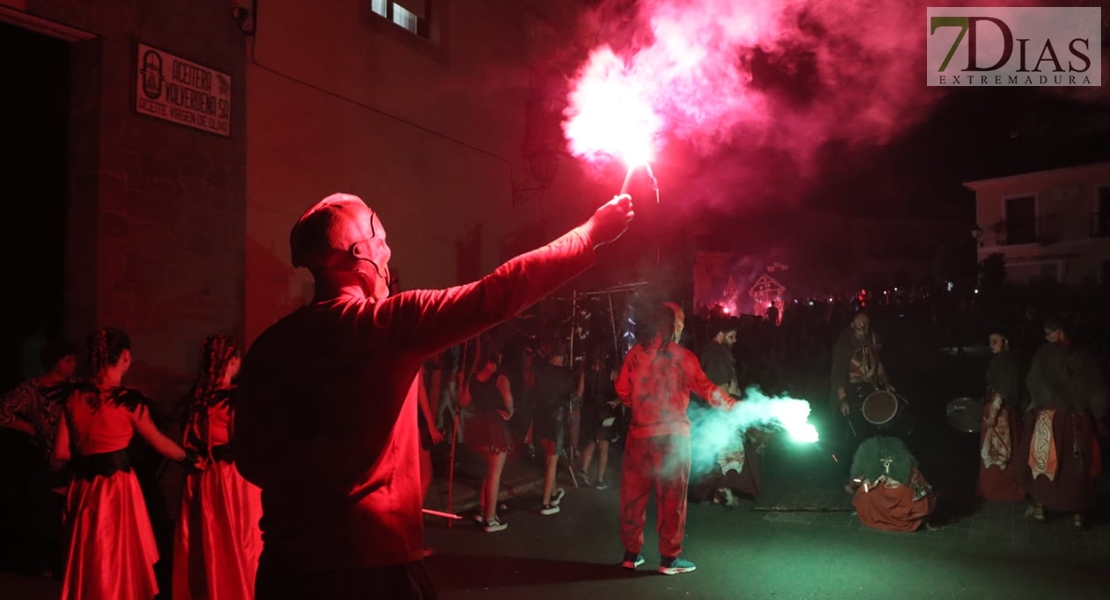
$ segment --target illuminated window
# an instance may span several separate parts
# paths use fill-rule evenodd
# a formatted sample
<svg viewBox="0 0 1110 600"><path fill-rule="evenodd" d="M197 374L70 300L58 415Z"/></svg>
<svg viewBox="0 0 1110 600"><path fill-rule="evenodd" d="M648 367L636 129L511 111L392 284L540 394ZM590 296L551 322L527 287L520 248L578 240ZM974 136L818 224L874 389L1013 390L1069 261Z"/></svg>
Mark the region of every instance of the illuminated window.
<svg viewBox="0 0 1110 600"><path fill-rule="evenodd" d="M371 0L371 8L373 12L410 32L426 39L428 38L428 0Z"/></svg>

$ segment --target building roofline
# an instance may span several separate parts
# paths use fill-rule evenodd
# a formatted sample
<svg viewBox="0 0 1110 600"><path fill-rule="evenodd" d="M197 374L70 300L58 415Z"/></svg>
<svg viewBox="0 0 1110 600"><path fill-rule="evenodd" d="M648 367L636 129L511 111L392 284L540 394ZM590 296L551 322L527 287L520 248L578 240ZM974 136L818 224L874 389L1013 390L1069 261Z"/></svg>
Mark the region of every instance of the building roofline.
<svg viewBox="0 0 1110 600"><path fill-rule="evenodd" d="M1023 173L993 178L964 182L963 186L974 191L983 186L1015 180L1035 175L1058 174L1075 171L1086 170L1098 167L1110 167L1110 161L1085 164L1046 170Z"/></svg>

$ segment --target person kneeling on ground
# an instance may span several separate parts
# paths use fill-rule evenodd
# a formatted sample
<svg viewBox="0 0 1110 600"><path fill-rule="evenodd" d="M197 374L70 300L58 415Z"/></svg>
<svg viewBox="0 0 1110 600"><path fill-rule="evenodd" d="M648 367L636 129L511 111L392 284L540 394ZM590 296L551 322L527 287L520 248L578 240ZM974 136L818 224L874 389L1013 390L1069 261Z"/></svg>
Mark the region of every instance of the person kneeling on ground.
<svg viewBox="0 0 1110 600"><path fill-rule="evenodd" d="M936 498L930 485L918 469L916 460L902 441L894 437L876 436L863 442L855 453L852 464L853 481L859 484L852 500L861 522L866 526L881 530L911 532L921 528L936 506Z"/></svg>

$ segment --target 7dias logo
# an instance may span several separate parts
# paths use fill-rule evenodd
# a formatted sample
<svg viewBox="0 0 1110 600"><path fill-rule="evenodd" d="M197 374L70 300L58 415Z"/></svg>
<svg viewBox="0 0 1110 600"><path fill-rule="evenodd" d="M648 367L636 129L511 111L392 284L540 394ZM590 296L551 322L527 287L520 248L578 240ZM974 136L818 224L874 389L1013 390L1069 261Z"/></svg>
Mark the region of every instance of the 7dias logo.
<svg viewBox="0 0 1110 600"><path fill-rule="evenodd" d="M928 7L927 65L929 86L963 87L1014 86L1101 86L1101 8Z"/></svg>

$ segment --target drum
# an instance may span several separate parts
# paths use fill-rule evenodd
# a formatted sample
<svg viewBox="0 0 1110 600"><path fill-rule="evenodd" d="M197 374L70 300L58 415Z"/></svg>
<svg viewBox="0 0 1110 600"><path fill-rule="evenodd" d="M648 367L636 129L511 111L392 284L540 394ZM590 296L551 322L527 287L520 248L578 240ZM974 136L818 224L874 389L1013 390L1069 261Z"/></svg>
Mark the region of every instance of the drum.
<svg viewBox="0 0 1110 600"><path fill-rule="evenodd" d="M873 425L880 426L885 425L893 421L897 414L899 409L899 402L897 397L893 393L882 390L878 390L869 394L862 403L861 412L864 419Z"/></svg>
<svg viewBox="0 0 1110 600"><path fill-rule="evenodd" d="M946 408L946 421L955 430L966 433L974 433L980 431L983 417L983 404L978 400L968 397L961 397L949 402Z"/></svg>
<svg viewBox="0 0 1110 600"><path fill-rule="evenodd" d="M884 433L898 435L909 435L913 429L913 419L910 413L908 401L901 396L887 390L876 390L865 397L860 407L860 415L873 429Z"/></svg>

